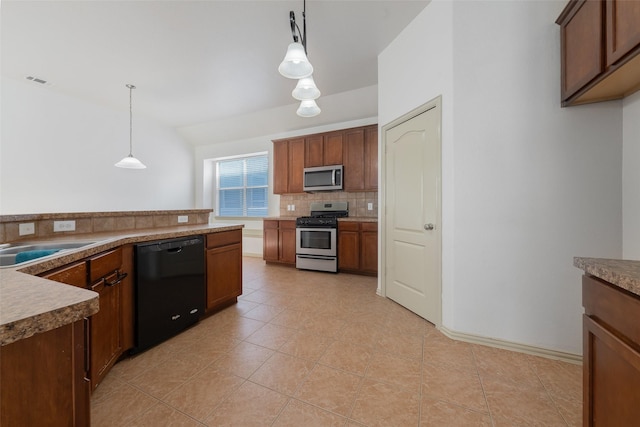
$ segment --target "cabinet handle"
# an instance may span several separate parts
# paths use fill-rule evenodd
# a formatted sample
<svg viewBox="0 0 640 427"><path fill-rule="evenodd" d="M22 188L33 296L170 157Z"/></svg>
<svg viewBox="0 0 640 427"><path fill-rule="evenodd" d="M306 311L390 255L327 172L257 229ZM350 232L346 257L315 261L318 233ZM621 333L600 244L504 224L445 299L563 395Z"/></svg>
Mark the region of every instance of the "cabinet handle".
<svg viewBox="0 0 640 427"><path fill-rule="evenodd" d="M104 281L105 285L108 286L114 286L122 282L122 280L128 276L128 273L120 273L117 269L116 272L116 280L112 282L108 281L105 278Z"/></svg>

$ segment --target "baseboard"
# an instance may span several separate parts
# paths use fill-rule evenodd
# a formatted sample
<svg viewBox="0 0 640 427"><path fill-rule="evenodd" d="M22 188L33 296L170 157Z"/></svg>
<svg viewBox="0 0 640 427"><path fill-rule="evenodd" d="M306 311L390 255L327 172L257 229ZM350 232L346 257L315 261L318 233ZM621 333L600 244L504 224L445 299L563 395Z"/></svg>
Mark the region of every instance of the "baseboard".
<svg viewBox="0 0 640 427"><path fill-rule="evenodd" d="M581 365L583 360L581 355L569 353L518 343L492 338L463 333L451 330L441 325L439 329L443 334L452 339L465 342L484 345L497 348L553 359L575 364Z"/></svg>
<svg viewBox="0 0 640 427"><path fill-rule="evenodd" d="M263 238L263 230L259 229L250 229L244 228L243 227L242 232L243 237L259 238Z"/></svg>
<svg viewBox="0 0 640 427"><path fill-rule="evenodd" d="M242 256L247 257L262 258L263 256L262 254L252 253L243 252Z"/></svg>

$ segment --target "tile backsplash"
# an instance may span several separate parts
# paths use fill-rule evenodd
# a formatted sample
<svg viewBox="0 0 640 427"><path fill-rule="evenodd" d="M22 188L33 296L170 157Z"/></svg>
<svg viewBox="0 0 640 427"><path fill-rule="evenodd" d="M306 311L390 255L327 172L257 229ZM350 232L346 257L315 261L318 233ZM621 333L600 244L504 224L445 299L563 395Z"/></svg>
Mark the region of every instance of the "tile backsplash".
<svg viewBox="0 0 640 427"><path fill-rule="evenodd" d="M308 216L310 213L310 205L312 202L331 201L347 201L349 204L349 217L378 217L378 192L318 192L314 193L286 194L280 196L280 216ZM289 206L295 206L295 210L290 212L287 208ZM368 210L368 203L372 203L372 210Z"/></svg>
<svg viewBox="0 0 640 427"><path fill-rule="evenodd" d="M131 211L109 212L46 213L42 214L7 215L0 216L0 243L29 240L56 236L134 230L185 225L207 224L209 220L210 209L190 209L185 210ZM54 232L54 225L55 221L74 221L74 231ZM20 235L20 224L33 224L33 233L25 235ZM179 221L180 216L185 221Z"/></svg>

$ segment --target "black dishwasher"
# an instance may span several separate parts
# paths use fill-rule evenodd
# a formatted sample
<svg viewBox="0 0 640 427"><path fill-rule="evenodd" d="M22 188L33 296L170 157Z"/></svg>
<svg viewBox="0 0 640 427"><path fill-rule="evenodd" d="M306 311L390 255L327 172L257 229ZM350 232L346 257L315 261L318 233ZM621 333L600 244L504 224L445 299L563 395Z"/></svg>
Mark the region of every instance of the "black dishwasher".
<svg viewBox="0 0 640 427"><path fill-rule="evenodd" d="M205 256L203 236L188 237L147 243L135 245L135 265L136 275L135 292L136 346L130 353L137 353L147 349L177 334L199 320L204 313L205 305Z"/></svg>

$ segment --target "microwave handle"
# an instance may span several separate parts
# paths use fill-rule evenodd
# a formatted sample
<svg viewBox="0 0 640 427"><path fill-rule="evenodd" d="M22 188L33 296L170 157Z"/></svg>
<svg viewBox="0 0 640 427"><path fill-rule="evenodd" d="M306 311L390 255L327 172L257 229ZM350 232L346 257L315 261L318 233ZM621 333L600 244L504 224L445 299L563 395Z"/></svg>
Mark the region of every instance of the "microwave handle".
<svg viewBox="0 0 640 427"><path fill-rule="evenodd" d="M337 171L338 170L334 169L332 171L332 186L335 186L336 184L336 175Z"/></svg>

